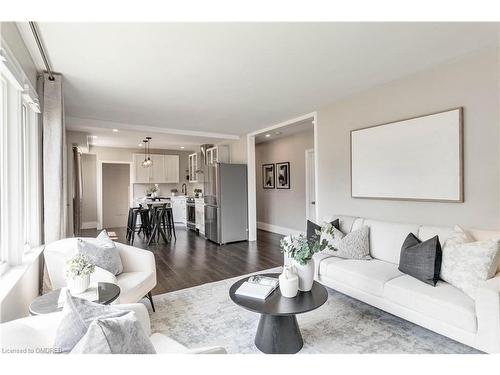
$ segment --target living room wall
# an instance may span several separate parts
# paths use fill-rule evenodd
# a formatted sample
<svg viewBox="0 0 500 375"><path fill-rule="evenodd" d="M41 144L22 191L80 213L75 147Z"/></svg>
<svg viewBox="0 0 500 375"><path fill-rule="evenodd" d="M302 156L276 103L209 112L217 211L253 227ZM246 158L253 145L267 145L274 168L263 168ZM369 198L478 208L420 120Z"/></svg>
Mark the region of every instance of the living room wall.
<svg viewBox="0 0 500 375"><path fill-rule="evenodd" d="M367 217L382 220L439 225L461 224L466 227L481 229L500 229L500 190L499 175L500 171L499 56L498 49L492 47L425 71L420 72L350 97L318 110L318 189L319 219L335 213ZM459 107L464 106L464 203L445 203L398 201L367 199L352 199L350 193L350 130Z"/></svg>

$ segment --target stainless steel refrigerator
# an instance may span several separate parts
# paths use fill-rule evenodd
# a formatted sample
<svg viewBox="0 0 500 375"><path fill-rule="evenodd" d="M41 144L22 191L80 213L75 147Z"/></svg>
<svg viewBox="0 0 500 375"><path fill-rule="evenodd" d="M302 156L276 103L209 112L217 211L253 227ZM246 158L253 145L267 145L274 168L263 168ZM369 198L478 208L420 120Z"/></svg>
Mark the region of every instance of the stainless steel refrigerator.
<svg viewBox="0 0 500 375"><path fill-rule="evenodd" d="M247 190L247 166L243 164L237 164L217 163L213 165L207 165L204 172L205 230L205 234L206 238L218 244L248 240Z"/></svg>

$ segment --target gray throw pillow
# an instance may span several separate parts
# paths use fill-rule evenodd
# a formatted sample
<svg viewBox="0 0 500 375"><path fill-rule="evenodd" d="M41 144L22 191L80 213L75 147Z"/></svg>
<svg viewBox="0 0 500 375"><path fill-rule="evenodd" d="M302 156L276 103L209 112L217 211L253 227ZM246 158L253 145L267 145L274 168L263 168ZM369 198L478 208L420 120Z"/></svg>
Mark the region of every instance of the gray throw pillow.
<svg viewBox="0 0 500 375"><path fill-rule="evenodd" d="M110 272L115 275L117 275L123 272L123 267L121 259L119 254L119 250L115 247L111 248L102 247L92 242L86 241L88 240L78 239L78 252L85 255L97 266Z"/></svg>
<svg viewBox="0 0 500 375"><path fill-rule="evenodd" d="M368 260L373 259L370 255L369 232L369 226L364 226L357 230L351 232L345 235L339 230L333 226L331 226L329 231L322 234L321 241L326 240L328 244L327 248L324 252L331 255L347 259Z"/></svg>
<svg viewBox="0 0 500 375"><path fill-rule="evenodd" d="M417 279L433 286L435 286L439 279L442 257L441 247L438 236L435 236L423 242L412 233L409 233L404 242L401 249L400 261L398 269L402 272Z"/></svg>
<svg viewBox="0 0 500 375"><path fill-rule="evenodd" d="M147 337L134 312L129 312L126 314L118 317L98 318L91 323L86 333L73 349L70 353L87 354L155 354L156 352L150 339Z"/></svg>
<svg viewBox="0 0 500 375"><path fill-rule="evenodd" d="M96 318L100 317L104 318L121 316L127 314L128 311L114 308L110 306L106 306L71 296L70 292L67 289L65 304L63 308L63 316L56 332L54 347L59 349L61 353L69 353L85 334L91 324Z"/></svg>

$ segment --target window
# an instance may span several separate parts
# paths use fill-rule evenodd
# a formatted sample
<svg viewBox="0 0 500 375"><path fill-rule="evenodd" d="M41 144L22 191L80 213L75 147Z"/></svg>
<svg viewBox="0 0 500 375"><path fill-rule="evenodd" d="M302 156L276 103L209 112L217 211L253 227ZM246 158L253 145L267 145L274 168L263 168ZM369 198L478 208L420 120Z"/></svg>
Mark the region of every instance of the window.
<svg viewBox="0 0 500 375"><path fill-rule="evenodd" d="M0 166L0 274L10 266L22 264L24 254L34 246L40 245L41 212L40 208L41 192L41 185L39 169L40 148L37 112L39 112L36 94L17 62L2 41L2 47L0 57Z"/></svg>

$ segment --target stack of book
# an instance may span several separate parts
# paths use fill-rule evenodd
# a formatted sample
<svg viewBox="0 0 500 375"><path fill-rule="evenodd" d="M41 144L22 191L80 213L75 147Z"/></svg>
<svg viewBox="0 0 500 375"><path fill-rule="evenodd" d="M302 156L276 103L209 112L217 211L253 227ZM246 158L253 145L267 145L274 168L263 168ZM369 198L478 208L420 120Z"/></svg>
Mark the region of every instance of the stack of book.
<svg viewBox="0 0 500 375"><path fill-rule="evenodd" d="M264 300L278 287L279 283L277 278L273 278L264 276L251 276L248 280L243 283L235 292L236 295L259 299Z"/></svg>

